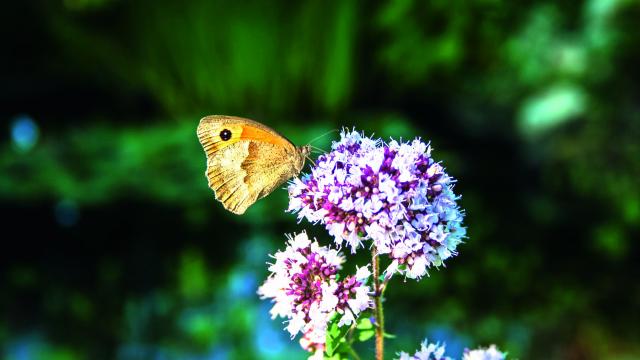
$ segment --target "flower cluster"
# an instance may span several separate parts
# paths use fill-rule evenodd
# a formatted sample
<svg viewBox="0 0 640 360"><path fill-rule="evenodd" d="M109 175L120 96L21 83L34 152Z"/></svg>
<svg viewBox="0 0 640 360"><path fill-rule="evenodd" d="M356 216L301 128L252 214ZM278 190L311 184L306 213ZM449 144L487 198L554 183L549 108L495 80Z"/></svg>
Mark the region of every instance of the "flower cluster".
<svg viewBox="0 0 640 360"><path fill-rule="evenodd" d="M463 360L505 360L507 355L506 353L499 351L495 345L491 345L490 347L486 348L481 348L473 350L465 350L463 357Z"/></svg>
<svg viewBox="0 0 640 360"><path fill-rule="evenodd" d="M430 343L425 339L421 345L421 349L412 356L404 352L400 352L398 360L453 360L452 358L444 356L445 350L445 345L436 344ZM481 348L473 350L465 350L462 360L505 360L507 355L497 349L495 345L492 345L488 348Z"/></svg>
<svg viewBox="0 0 640 360"><path fill-rule="evenodd" d="M274 256L275 262L268 267L271 274L257 292L263 298L271 298L274 304L270 312L273 319L277 316L289 319L286 328L293 337L300 332L303 336L300 343L306 350L322 354L324 347L328 323L335 315L340 316L338 326L349 325L354 322L359 313L371 306L370 288L365 284L370 275L368 267L358 268L355 276L348 276L339 280L337 274L344 260L336 250L319 246L317 242L309 239L304 232L289 238L286 250L277 252Z"/></svg>
<svg viewBox="0 0 640 360"><path fill-rule="evenodd" d="M397 272L411 278L419 278L426 274L428 267L441 265L444 260L456 254L455 249L465 235L465 228L461 226L463 214L456 204L458 198L452 191L454 180L448 176L443 167L432 159L430 146L417 139L409 143L392 141L388 144L364 136L357 132L342 131L340 141L333 143L331 152L319 157L310 174L294 179L289 186L289 211L298 212L298 219L305 218L313 223L323 223L338 245L346 243L354 253L362 244L362 240L372 240L379 254L388 254L393 261L387 270L391 274Z"/></svg>
<svg viewBox="0 0 640 360"><path fill-rule="evenodd" d="M425 339L421 345L421 349L412 356L404 352L399 353L400 357L396 360L453 360L449 357L444 357L445 349L445 344L441 345L438 343L430 343Z"/></svg>

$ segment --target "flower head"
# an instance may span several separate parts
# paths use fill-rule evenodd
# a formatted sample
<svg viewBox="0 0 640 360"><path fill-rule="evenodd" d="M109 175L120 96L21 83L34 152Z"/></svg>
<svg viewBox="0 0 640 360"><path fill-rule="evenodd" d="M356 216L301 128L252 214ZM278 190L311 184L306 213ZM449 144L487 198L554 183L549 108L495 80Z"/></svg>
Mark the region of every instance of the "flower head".
<svg viewBox="0 0 640 360"><path fill-rule="evenodd" d="M263 298L271 298L274 305L270 312L273 318L279 316L288 319L287 329L293 338L298 332L304 333L300 344L309 351L320 351L324 346L328 323L335 315L340 316L338 326L351 324L359 313L371 306L370 289L365 283L370 275L368 268L359 268L355 276L347 276L339 281L337 274L343 262L342 256L335 250L320 246L303 232L289 238L286 250L277 252L274 256L275 262L268 267L271 274L257 292Z"/></svg>
<svg viewBox="0 0 640 360"><path fill-rule="evenodd" d="M421 345L421 349L414 354L415 355L410 355L402 351L399 355L400 357L396 360L453 360L449 357L444 357L445 349L445 344L441 345L438 343L430 343L425 339Z"/></svg>
<svg viewBox="0 0 640 360"><path fill-rule="evenodd" d="M413 355L402 352L398 355L401 356L396 360L453 360L452 358L444 356L445 350L445 344L441 345L438 343L430 343L425 339L421 345L421 349ZM506 353L503 353L498 350L495 345L492 345L488 348L481 348L473 350L465 349L462 360L506 360Z"/></svg>
<svg viewBox="0 0 640 360"><path fill-rule="evenodd" d="M289 185L290 211L298 212L298 218L323 223L338 245L346 243L354 253L367 240L372 240L380 254L388 254L393 261L387 271L391 273L400 272L411 278L419 278L427 273L427 269L432 266L440 266L444 260L456 254L455 249L465 235L465 228L461 226L463 215L456 202L458 198L453 192L453 179L447 175L443 167L432 159L430 146L418 139L408 143L392 141L388 144L364 136L357 132L342 131L340 140L332 144L332 151L319 157L316 165L308 175L293 180Z"/></svg>
<svg viewBox="0 0 640 360"><path fill-rule="evenodd" d="M473 350L465 350L463 357L463 360L505 360L507 355L506 353L501 352L497 349L495 345L491 345L490 347L486 348L481 348Z"/></svg>

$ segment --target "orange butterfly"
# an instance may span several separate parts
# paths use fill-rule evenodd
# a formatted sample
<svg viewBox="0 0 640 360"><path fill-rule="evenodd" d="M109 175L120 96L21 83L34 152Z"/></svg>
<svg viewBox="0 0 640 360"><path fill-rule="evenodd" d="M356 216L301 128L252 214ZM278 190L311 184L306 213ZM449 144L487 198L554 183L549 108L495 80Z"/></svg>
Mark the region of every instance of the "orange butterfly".
<svg viewBox="0 0 640 360"><path fill-rule="evenodd" d="M299 147L267 126L252 120L238 117L219 115L211 115L201 119L197 131L198 137L207 157L207 168L205 173L210 188L214 190L216 199L220 201L226 209L236 214L243 214L249 206L269 194L284 182L300 173L311 150L309 145Z"/></svg>

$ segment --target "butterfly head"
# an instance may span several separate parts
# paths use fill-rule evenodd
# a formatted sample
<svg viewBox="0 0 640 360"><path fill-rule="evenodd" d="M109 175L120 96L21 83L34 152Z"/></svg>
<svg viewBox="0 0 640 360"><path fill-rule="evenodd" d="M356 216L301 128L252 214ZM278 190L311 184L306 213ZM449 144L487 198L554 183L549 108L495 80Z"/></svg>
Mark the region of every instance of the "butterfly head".
<svg viewBox="0 0 640 360"><path fill-rule="evenodd" d="M305 160L308 159L313 163L313 161L310 156L312 150L311 145L306 145L298 147L297 148L299 155L300 160L299 163L298 172L301 171L304 166Z"/></svg>
<svg viewBox="0 0 640 360"><path fill-rule="evenodd" d="M310 155L311 151L311 145L306 145L299 147L300 154L304 157L308 157Z"/></svg>

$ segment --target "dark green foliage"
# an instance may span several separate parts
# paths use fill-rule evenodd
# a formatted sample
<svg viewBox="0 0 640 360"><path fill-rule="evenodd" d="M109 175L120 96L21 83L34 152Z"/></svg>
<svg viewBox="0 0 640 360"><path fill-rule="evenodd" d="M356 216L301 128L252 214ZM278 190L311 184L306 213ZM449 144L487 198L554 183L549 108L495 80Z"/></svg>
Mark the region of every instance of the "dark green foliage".
<svg viewBox="0 0 640 360"><path fill-rule="evenodd" d="M4 226L0 294L0 350L3 358L69 359L302 358L305 354L268 313L269 306L254 294L266 273L267 254L284 245L284 234L302 229L288 213L286 191L277 191L238 218L224 211L205 184L203 155L194 132L200 117L210 114L232 114L262 120L300 145L343 125L385 137L420 137L431 140L436 155L458 181L470 237L457 258L419 282L394 279L386 293L386 329L397 337L387 339L388 354L416 349L423 338L447 342L453 356L460 354L463 346L497 344L515 359L630 359L640 356L639 226L640 222L640 58L639 3L631 0L423 2L407 0L379 3L350 1L330 2L64 0L3 3L2 40L6 54L0 63L2 118L6 125L0 141L0 205ZM39 127L34 147L21 147L12 137L12 126L19 115L29 116ZM326 149L337 134L331 132L313 144ZM354 340L353 347L366 359L373 350ZM308 230L325 245L330 239L323 230ZM362 340L371 330L360 328L352 339ZM353 262L365 264L367 255Z"/></svg>

